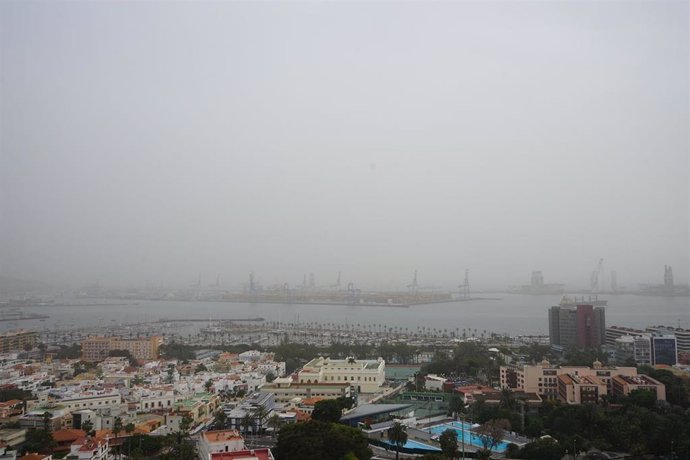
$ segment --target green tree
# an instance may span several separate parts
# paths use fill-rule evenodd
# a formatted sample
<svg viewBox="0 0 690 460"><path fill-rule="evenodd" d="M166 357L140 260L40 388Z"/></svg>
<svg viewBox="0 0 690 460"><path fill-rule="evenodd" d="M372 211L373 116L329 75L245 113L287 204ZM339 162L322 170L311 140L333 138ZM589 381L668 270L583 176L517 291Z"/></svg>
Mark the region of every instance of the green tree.
<svg viewBox="0 0 690 460"><path fill-rule="evenodd" d="M81 429L89 435L92 436L94 432L93 427L94 429L93 424L90 420L87 420L81 423Z"/></svg>
<svg viewBox="0 0 690 460"><path fill-rule="evenodd" d="M336 399L328 399L316 402L311 417L314 420L325 422L338 422L342 415L342 406Z"/></svg>
<svg viewBox="0 0 690 460"><path fill-rule="evenodd" d="M251 415L248 411L242 418L240 421L240 425L245 436L249 433L249 429L253 426L253 420Z"/></svg>
<svg viewBox="0 0 690 460"><path fill-rule="evenodd" d="M275 437L279 429L280 429L282 425L282 421L279 415L274 413L268 420L267 422L267 426L272 429L272 435Z"/></svg>
<svg viewBox="0 0 690 460"><path fill-rule="evenodd" d="M274 453L277 460L306 460L343 459L353 455L360 460L369 460L372 455L366 436L358 429L339 424L321 422L313 420L305 423L291 424L283 426L279 432L277 444Z"/></svg>
<svg viewBox="0 0 690 460"><path fill-rule="evenodd" d="M218 428L223 429L225 428L227 421L227 416L223 409L222 408L217 411L216 412L214 418L215 423Z"/></svg>
<svg viewBox="0 0 690 460"><path fill-rule="evenodd" d="M536 441L529 443L519 450L518 455L513 457L514 458L541 460L548 460L562 458L565 453L565 448L553 438L547 437L543 439L537 439Z"/></svg>
<svg viewBox="0 0 690 460"><path fill-rule="evenodd" d="M458 447L457 432L452 429L447 429L440 435L439 440L441 448L443 455L451 459L455 459L458 451Z"/></svg>
<svg viewBox="0 0 690 460"><path fill-rule="evenodd" d="M50 454L56 443L53 438L51 433L49 431L32 428L26 432L26 440L23 447L25 453L34 452L45 454Z"/></svg>
<svg viewBox="0 0 690 460"><path fill-rule="evenodd" d="M121 431L122 433L123 425L121 417L115 417L112 430L115 437L116 439ZM118 446L114 446L116 450L116 454L119 458L120 455L120 451L121 447L119 444Z"/></svg>
<svg viewBox="0 0 690 460"><path fill-rule="evenodd" d="M268 413L265 407L261 405L258 405L251 410L251 416L254 423L257 427L257 434L261 433L265 419Z"/></svg>
<svg viewBox="0 0 690 460"><path fill-rule="evenodd" d="M123 423L121 417L117 416L119 417L115 417L112 430L115 437L117 438L120 432L121 433L123 429Z"/></svg>
<svg viewBox="0 0 690 460"><path fill-rule="evenodd" d="M205 382L204 387L207 393L210 393L211 387L212 387L214 383L212 379L209 379Z"/></svg>
<svg viewBox="0 0 690 460"><path fill-rule="evenodd" d="M396 448L396 460L399 458L399 449L407 442L408 436L407 431L405 426L398 422L395 422L388 431L387 435L389 440Z"/></svg>
<svg viewBox="0 0 690 460"><path fill-rule="evenodd" d="M510 429L510 422L505 419L493 419L485 423L476 429L476 433L479 437L484 448L485 454L489 454L500 443L504 436L504 432Z"/></svg>

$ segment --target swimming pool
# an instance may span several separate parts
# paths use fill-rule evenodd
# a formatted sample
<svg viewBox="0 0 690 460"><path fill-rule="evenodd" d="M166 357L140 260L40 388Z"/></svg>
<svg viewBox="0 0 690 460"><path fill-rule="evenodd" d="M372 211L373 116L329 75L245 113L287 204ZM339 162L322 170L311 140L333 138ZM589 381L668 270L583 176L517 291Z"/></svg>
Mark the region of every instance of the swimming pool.
<svg viewBox="0 0 690 460"><path fill-rule="evenodd" d="M463 441L463 431L464 433L464 441L466 444L470 444L476 447L483 448L483 445L480 437L471 432L470 429L473 425L466 422L454 421L439 425L429 428L429 430L432 434L439 435L448 429L452 429L456 432L458 441L459 443ZM503 441L497 444L492 451L502 453L507 449L508 443Z"/></svg>
<svg viewBox="0 0 690 460"><path fill-rule="evenodd" d="M402 447L412 449L419 449L437 452L439 452L442 450L440 448L412 440L408 440ZM387 440L383 442L389 445L394 450L396 446L391 442Z"/></svg>

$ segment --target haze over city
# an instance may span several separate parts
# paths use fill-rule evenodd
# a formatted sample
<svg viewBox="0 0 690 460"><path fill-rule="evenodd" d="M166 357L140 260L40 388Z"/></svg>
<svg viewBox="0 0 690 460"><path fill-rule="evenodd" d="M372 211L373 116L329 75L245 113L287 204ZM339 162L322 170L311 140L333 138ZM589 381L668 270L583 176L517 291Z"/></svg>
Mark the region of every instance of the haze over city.
<svg viewBox="0 0 690 460"><path fill-rule="evenodd" d="M302 282L303 273L316 273L318 285L334 284L338 272L361 287L404 288L417 268L421 285L457 286L468 267L476 287L495 288L528 283L531 270L542 270L546 281L584 288L599 258L618 273L619 285L661 284L664 264L672 265L677 283L687 283L689 267L688 2L608 3L401 3L3 2L0 6L0 137L0 276L76 286L98 282L108 285L164 284L178 286L220 278L226 286L240 286L252 270L263 284Z"/></svg>

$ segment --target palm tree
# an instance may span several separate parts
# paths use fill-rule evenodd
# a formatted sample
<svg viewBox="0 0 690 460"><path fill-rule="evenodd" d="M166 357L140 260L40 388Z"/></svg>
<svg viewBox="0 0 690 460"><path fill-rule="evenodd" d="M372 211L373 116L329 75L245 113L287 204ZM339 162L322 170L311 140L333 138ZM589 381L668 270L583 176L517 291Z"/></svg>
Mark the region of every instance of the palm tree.
<svg viewBox="0 0 690 460"><path fill-rule="evenodd" d="M279 415L274 413L269 419L268 418L267 424L269 428L272 428L272 436L275 437L277 432L280 428L282 425L282 421L279 416Z"/></svg>
<svg viewBox="0 0 690 460"><path fill-rule="evenodd" d="M265 407L260 404L251 410L251 415L257 426L257 435L261 432L263 426L264 420L268 413Z"/></svg>
<svg viewBox="0 0 690 460"><path fill-rule="evenodd" d="M399 448L407 442L408 436L406 429L406 427L398 422L395 422L392 427L388 431L388 440L396 446L396 460L398 460L399 456Z"/></svg>
<svg viewBox="0 0 690 460"><path fill-rule="evenodd" d="M222 408L215 413L215 423L221 428L219 429L224 429L227 421L227 416Z"/></svg>
<svg viewBox="0 0 690 460"><path fill-rule="evenodd" d="M121 417L115 417L113 424L113 426L112 431L115 437L116 439L122 430L123 429L123 425ZM120 446L118 446L117 451L117 455L119 458L120 454Z"/></svg>
<svg viewBox="0 0 690 460"><path fill-rule="evenodd" d="M243 432L245 436L248 434L249 430L253 423L251 416L249 412L247 412L242 418L240 422Z"/></svg>

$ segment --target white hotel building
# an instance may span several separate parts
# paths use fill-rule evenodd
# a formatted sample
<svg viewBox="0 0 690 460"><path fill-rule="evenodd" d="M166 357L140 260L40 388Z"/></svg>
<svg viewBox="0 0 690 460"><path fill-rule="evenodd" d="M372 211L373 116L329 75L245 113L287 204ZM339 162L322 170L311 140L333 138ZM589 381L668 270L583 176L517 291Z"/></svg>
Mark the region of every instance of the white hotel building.
<svg viewBox="0 0 690 460"><path fill-rule="evenodd" d="M298 374L298 383L348 383L360 393L377 393L385 380L385 362L381 357L376 360L357 360L351 357L342 360L319 357L306 364Z"/></svg>

